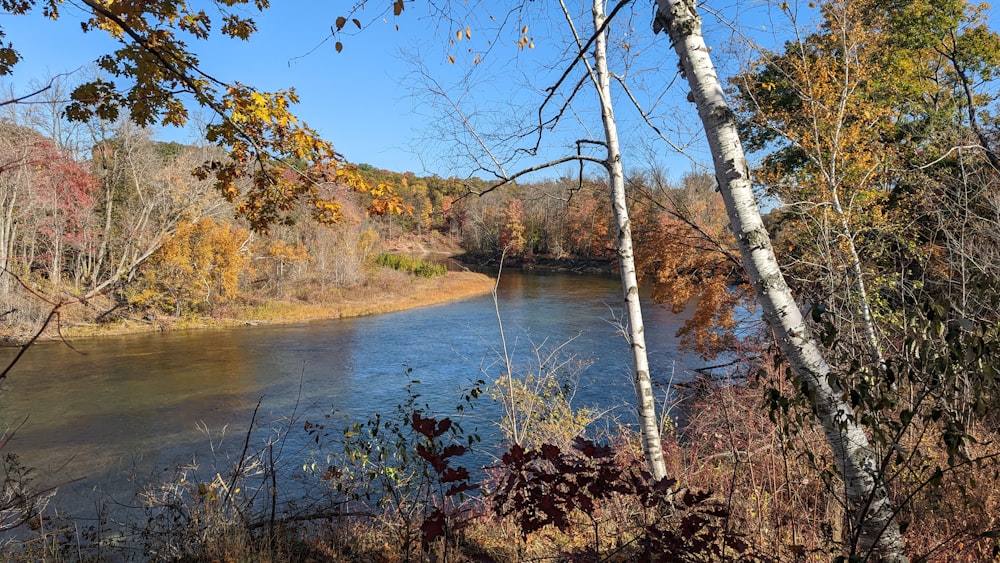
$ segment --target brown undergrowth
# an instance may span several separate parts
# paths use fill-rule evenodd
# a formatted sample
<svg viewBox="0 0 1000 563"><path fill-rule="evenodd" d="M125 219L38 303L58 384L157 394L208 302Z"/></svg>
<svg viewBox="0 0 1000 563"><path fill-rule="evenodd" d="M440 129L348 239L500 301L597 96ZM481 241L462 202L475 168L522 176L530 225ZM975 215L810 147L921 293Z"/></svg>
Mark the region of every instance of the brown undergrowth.
<svg viewBox="0 0 1000 563"><path fill-rule="evenodd" d="M339 428L327 421L300 426L314 448L309 462L288 481L281 479L272 454L284 436L245 454L235 466L181 474L146 489L142 497L148 516L134 529L105 531L86 542L79 535L50 535L8 551L11 560L101 560L94 554L143 554L133 559L200 561L817 561L850 560L851 528L836 470L830 466L826 439L793 404L786 413L770 413L764 389L793 390L780 373L765 371L748 383L699 380L688 389L679 420L663 437L669 479L652 484L644 470L638 437L624 426L587 437L576 434L588 415L570 404L572 392L528 378L517 388L505 377L466 392L460 408L449 415L431 414L415 392L393 413ZM980 426L962 459L950 459L929 430L908 432L891 450L884 472L904 526L908 550L914 561L984 561L996 557L998 504L995 432ZM461 426L477 402L488 396L519 408L532 406L529 389L542 389L547 404L525 428L536 428L529 447L507 442L485 446ZM273 491L310 484L289 506L278 506ZM483 470L474 453L496 452L496 461Z"/></svg>
<svg viewBox="0 0 1000 563"><path fill-rule="evenodd" d="M830 561L850 553L851 527L842 499L842 486L823 433L811 423L808 411L793 408L784 417L770 412L760 388L783 387L789 394L791 383L775 372L767 372L750 385L707 383L696 386L686 407L688 422L669 440L664 441L668 472L693 488L711 490L724 499L729 511L729 527L746 535L747 541L763 550L766 555L778 561ZM996 558L999 502L996 430L982 425L972 430L965 460L948 460L948 454L931 430L917 425L897 442L878 451L887 460L883 471L905 533L906 545L912 561L984 561Z"/></svg>

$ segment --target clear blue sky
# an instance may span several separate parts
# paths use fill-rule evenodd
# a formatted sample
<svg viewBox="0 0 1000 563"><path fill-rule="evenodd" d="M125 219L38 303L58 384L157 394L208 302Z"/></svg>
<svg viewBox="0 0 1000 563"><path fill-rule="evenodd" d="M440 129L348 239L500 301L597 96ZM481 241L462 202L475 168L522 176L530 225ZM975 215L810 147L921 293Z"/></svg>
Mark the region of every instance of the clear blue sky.
<svg viewBox="0 0 1000 563"><path fill-rule="evenodd" d="M498 36L498 24L481 15L453 14L455 22L432 16L410 2L400 19L378 17L373 7L392 4L387 0L372 0L372 8L360 16L367 28L355 36L342 37L344 52L335 52L333 39L325 41L340 7L354 3L325 0L277 1L267 13L255 16L261 30L248 43L234 40L191 41L191 45L202 57L203 69L223 81L240 81L267 91L295 86L303 102L296 112L352 161L394 170L462 176L477 173L455 141L475 144L473 137L445 138L461 127L449 119L459 114L447 107L454 100L483 134L494 133L486 142L501 154L515 155L511 146L512 122L532 123L538 102L565 65L566 28L554 2L530 2L528 11L512 13ZM671 142L687 146L688 157L679 155L650 130L623 97L616 104L630 166L643 167L654 161L676 176L707 160L683 85L665 86L676 78L676 63L665 37L651 38L652 1L637 0L614 31L618 46L627 41L633 58L627 76L644 106L652 108L659 127ZM115 49L115 42L97 32L82 34L78 25L84 14L71 4L62 4L63 18L52 22L37 14L26 16L0 15L0 27L25 59L3 83L21 95L48 76L86 69L98 55ZM759 0L730 0L709 3L705 28L718 65L734 69L746 54L732 40L742 34L752 34L757 42L771 41L783 18ZM599 119L588 102L575 105L575 121L544 137L539 157L519 157L508 165L510 171L573 151L573 140L599 134ZM450 100L427 94L413 60L421 60L426 74L438 81L451 96ZM486 61L469 78L465 74L472 56L466 49L487 50L486 38L495 39ZM515 43L521 25L527 23L536 48L519 50ZM448 45L459 25L470 25L474 40ZM191 142L191 131L158 132L160 138ZM575 172L575 167L564 165L548 175ZM457 64L448 64L447 55L455 56ZM740 22L732 29L725 20ZM492 13L499 20L508 13ZM589 90L580 96L594 98Z"/></svg>

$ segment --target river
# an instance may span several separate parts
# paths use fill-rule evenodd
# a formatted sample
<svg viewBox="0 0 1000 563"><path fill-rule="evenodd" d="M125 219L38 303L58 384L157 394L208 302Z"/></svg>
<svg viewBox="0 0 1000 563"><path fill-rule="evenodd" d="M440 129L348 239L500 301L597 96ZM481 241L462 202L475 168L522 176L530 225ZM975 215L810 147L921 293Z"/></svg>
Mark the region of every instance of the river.
<svg viewBox="0 0 1000 563"><path fill-rule="evenodd" d="M452 415L463 391L475 381L499 376L500 337L493 299L488 295L452 303L377 316L308 323L130 335L79 340L71 348L59 342L40 343L28 351L0 390L0 424L9 429L21 425L5 451L16 453L24 464L34 468L39 483L63 485L53 504L71 512L134 493L136 487L191 461L207 465L240 450L255 407L260 402L257 421L265 428L294 418L291 428L300 429L304 420L325 420L327 414L363 420L376 411L388 414L407 399L406 384L416 378L421 400L443 415ZM508 347L520 365L532 364L536 347L548 351L566 343L560 355L572 355L588 366L582 373L574 404L601 406L626 421L634 420L629 349L615 323L622 316L619 280L611 277L503 272L498 294ZM696 359L678 356L675 333L684 319L645 299L644 315L654 382L683 381ZM489 436L495 406L477 407L479 432ZM305 457L305 447L289 448L284 455ZM0 362L13 357L14 349L0 350Z"/></svg>

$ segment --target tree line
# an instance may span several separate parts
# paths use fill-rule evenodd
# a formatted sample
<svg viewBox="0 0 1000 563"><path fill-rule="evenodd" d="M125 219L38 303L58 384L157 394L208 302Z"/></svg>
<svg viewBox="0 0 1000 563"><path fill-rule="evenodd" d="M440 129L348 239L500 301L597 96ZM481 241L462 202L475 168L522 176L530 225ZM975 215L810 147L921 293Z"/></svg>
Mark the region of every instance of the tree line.
<svg viewBox="0 0 1000 563"><path fill-rule="evenodd" d="M207 136L230 150L226 158L209 154L196 179L213 184L246 222L226 236L214 236L185 212L210 216L208 203L159 203L142 215L153 194L136 182L126 200L75 167L31 164L52 159L40 143L32 158L11 154L12 171L39 177L21 184L33 195L22 223L8 221L3 238L22 273L58 287L71 284L85 295L129 278L144 281L155 306L178 314L195 303L210 304L231 296L233 278L207 248L251 249L263 230L282 241L274 273L306 268L293 259L310 238L298 230L306 218L349 225L348 248L368 247L363 241L440 230L461 238L471 252L528 259L541 254L610 259L625 252L610 241L630 227L636 234L637 265L655 281L657 298L695 311L684 342L706 356L743 351L744 375L762 388L773 419L783 425L788 443L813 424L823 432L827 447L805 446L804 456L838 494L845 531L833 540L848 556L904 561L907 523L949 508L933 495L947 475L950 492L976 487L965 467L992 465L997 391L997 245L998 125L996 84L1000 38L985 22L984 7L961 1L880 0L774 3L772 12L793 29L782 45L760 50L726 83L719 82L694 1L658 0L652 29L668 33L713 154L712 176L690 175L674 186L654 169L628 176L629 219L613 212L601 180L578 178L518 184L501 191L479 180L425 179L349 165L305 126L288 128L291 93L264 94L242 86L200 81L169 63L167 75L137 84L139 104L98 79L75 89L91 101L68 108L74 119L111 118L115 108L130 105L139 123L183 121L185 114L171 90L186 90L226 119ZM204 261L187 259L182 252L144 255L143 245L115 247L109 237L85 232L127 233L130 219L160 220L172 237L208 257ZM160 52L143 36L158 24L86 2L95 11L91 26L129 31L140 52ZM108 71L150 77L150 63L128 48L107 61ZM595 4L592 35L578 37L572 67L597 45L596 67L607 28L596 20L604 4ZM996 535L988 522L979 520L953 532L982 542ZM169 24L157 40L178 48L175 60L197 63ZM69 192L95 209L95 230L78 210L57 204ZM132 265L137 257L161 264L163 273L157 282ZM223 33L244 38L254 30L238 17ZM170 277L193 280L188 294L167 291ZM740 324L740 315L760 305L764 324ZM762 217L753 191L775 203L773 211ZM194 14L183 32L207 26L207 16ZM609 186L616 190L621 170L609 168ZM799 19L808 12L817 18L814 26ZM595 79L605 109L611 102ZM393 15L403 13L403 2L393 2Z"/></svg>
<svg viewBox="0 0 1000 563"><path fill-rule="evenodd" d="M48 311L26 291L29 287L56 299L91 299L102 294L112 299L105 320L121 316L211 314L219 307L252 296L280 299L328 286L347 286L362 282L382 243L437 233L458 242L470 261L492 263L504 257L516 264L544 258L613 267L613 218L607 204L605 179L569 176L515 184L477 197L491 185L485 179L444 178L383 170L365 163L358 167L360 175L374 185L390 186L404 212L377 216L364 212L373 197L330 183L324 189L340 204L345 220L335 225L316 224L303 209L292 211L287 220L270 227L267 234L255 232L207 179L200 179L191 171L220 153L211 147L157 141L151 133L126 121L91 123L88 137L71 143L54 138L29 115L9 115L0 134L3 266L10 275L0 276L0 290L9 306L3 321L10 327L37 323ZM674 186L661 172L630 176L629 187L644 273L654 274L661 265L664 245L691 220L714 222L718 232L723 226L709 175L689 173ZM698 278L696 266L677 267Z"/></svg>

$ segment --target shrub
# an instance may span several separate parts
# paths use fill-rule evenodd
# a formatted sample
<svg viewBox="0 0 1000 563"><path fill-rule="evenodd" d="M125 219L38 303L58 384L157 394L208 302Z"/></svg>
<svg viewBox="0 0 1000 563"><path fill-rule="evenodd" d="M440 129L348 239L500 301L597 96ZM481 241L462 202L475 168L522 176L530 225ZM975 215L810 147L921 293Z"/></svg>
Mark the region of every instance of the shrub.
<svg viewBox="0 0 1000 563"><path fill-rule="evenodd" d="M655 482L641 467L638 458L622 461L617 448L578 438L572 449L566 452L548 443L530 451L515 445L503 457L504 477L490 498L498 514L515 520L525 543L531 534L553 527L562 533L591 530L590 538L579 545L563 545L561 556L570 560L715 561L721 560L764 561L769 559L756 554L741 534L728 528L729 510L724 501L707 492L682 488L674 478Z"/></svg>
<svg viewBox="0 0 1000 563"><path fill-rule="evenodd" d="M355 559L382 558L386 550L400 554L407 560L424 553L439 554L447 560L458 544L457 533L466 526L474 514L466 502L468 493L479 488L468 469L458 464L480 438L476 433L467 434L455 419L430 415L428 406L419 404L414 381L407 387L408 401L396 407L396 416L384 416L376 412L365 422L356 422L341 431L328 432L325 425L306 421L304 429L318 450L302 469L319 477L341 502L340 514L356 523L351 533L388 540L384 546L375 541L358 541L355 537L341 546L342 555ZM455 408L462 413L480 394L481 380L465 393L464 402ZM317 452L327 452L325 459Z"/></svg>
<svg viewBox="0 0 1000 563"><path fill-rule="evenodd" d="M436 276L441 276L447 274L447 268L444 264L439 264L427 261L420 258L404 255L388 253L384 253L377 256L376 263L381 266L390 268L395 270L408 272L418 276L428 278Z"/></svg>

